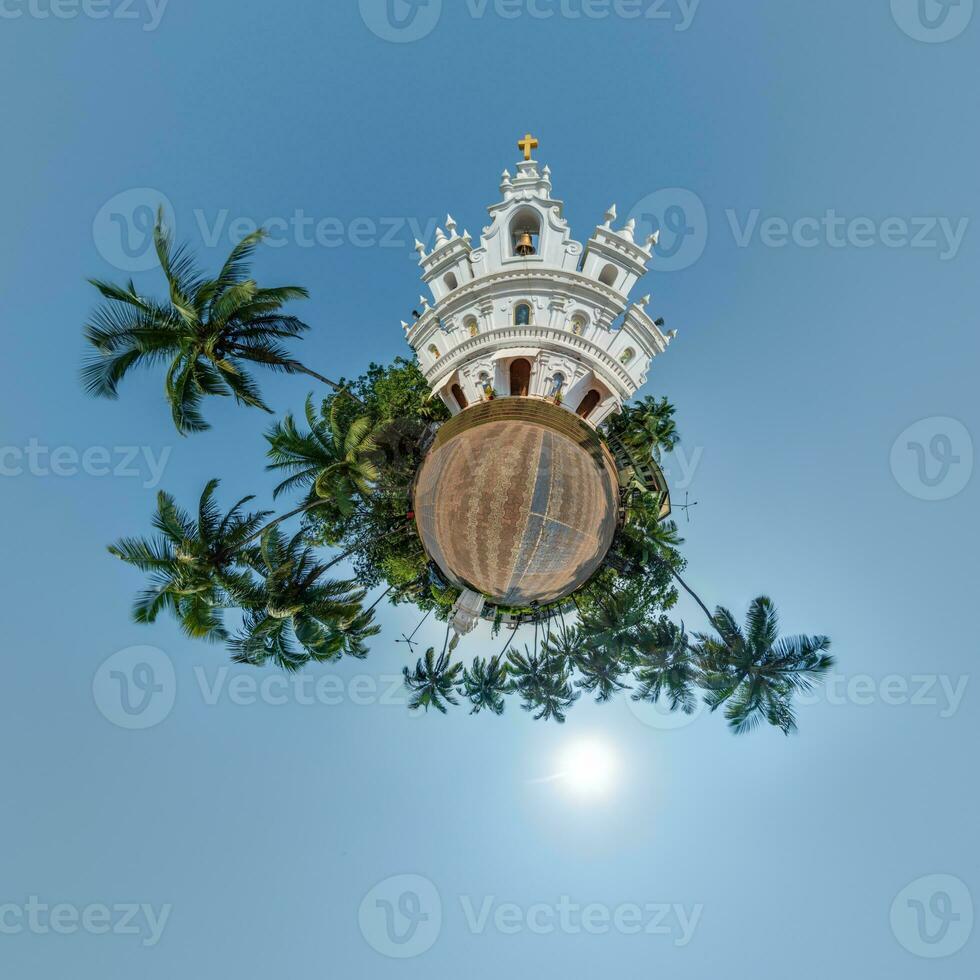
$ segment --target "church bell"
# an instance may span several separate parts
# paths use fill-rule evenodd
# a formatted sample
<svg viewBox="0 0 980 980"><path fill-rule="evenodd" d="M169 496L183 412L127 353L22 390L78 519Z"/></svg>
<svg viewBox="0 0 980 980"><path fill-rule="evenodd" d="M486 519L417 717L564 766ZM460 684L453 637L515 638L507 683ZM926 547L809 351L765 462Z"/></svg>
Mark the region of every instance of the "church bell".
<svg viewBox="0 0 980 980"><path fill-rule="evenodd" d="M519 234L515 250L518 255L523 256L530 256L535 254L535 248L532 236L528 231Z"/></svg>

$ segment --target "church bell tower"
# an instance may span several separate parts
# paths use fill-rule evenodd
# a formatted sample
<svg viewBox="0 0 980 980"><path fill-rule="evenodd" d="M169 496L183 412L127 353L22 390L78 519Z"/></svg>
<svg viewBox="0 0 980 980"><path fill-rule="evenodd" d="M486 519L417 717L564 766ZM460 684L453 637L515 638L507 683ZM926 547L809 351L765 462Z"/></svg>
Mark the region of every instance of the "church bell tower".
<svg viewBox="0 0 980 980"><path fill-rule="evenodd" d="M623 406L645 382L653 359L665 352L675 333L662 333L663 321L650 317L648 295L631 302L628 296L647 271L657 236L637 243L632 219L616 229L617 209L612 206L585 246L573 239L560 202L553 194L551 170L531 157L539 142L530 134L517 143L523 154L513 175L505 169L500 184L501 199L488 208L490 220L477 242L450 216L436 232L431 249L416 241L422 278L432 295L413 324L402 323L430 387L454 415L474 404L491 398L522 397L551 400L596 427Z"/></svg>

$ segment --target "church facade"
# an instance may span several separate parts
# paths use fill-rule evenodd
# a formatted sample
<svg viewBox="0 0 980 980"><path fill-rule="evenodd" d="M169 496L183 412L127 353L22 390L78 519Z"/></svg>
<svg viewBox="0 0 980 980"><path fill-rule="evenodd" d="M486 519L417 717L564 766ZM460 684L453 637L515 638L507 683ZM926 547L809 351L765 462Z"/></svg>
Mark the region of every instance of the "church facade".
<svg viewBox="0 0 980 980"><path fill-rule="evenodd" d="M403 323L408 341L431 388L454 415L479 402L510 396L544 399L575 413L595 428L622 407L646 381L653 358L665 352L676 332L662 333L663 322L648 314L649 295L630 303L629 294L647 271L657 236L638 244L632 219L616 230L616 208L612 206L585 246L573 239L560 201L553 197L550 169L530 158L537 141L529 136L519 143L526 159L518 163L515 177L505 170L500 187L502 199L489 208L490 221L477 243L448 216L445 230L439 227L431 250L416 241L420 269L432 297L422 297L413 324Z"/></svg>

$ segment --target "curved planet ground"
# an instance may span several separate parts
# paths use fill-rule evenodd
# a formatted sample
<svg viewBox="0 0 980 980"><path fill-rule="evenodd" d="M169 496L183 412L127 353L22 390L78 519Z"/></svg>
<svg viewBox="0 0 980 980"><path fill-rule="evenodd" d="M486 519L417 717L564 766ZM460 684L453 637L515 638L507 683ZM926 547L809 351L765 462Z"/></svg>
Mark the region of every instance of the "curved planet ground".
<svg viewBox="0 0 980 980"><path fill-rule="evenodd" d="M544 402L514 398L474 406L443 425L420 470L415 489L416 522L426 551L452 583L484 594L493 604L520 606L556 601L583 586L602 564L617 529L618 483L615 465L593 430L571 413Z"/></svg>

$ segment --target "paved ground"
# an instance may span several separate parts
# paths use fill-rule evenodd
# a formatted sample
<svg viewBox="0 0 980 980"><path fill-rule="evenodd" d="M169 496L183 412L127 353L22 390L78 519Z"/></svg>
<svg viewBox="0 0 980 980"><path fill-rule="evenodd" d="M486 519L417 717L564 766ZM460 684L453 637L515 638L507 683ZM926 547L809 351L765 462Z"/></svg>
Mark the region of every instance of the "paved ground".
<svg viewBox="0 0 980 980"><path fill-rule="evenodd" d="M595 449L596 440L583 430L581 438L566 424L571 414L539 403L526 403L530 418L498 420L465 427L466 412L446 425L453 435L438 440L424 463L417 482L415 504L418 527L427 551L451 580L468 585L499 603L513 605L552 601L578 588L597 570L611 545L616 526L617 478L611 461ZM492 417L485 406L473 406L471 419ZM500 410L514 415L515 400L505 399L499 405Z"/></svg>

